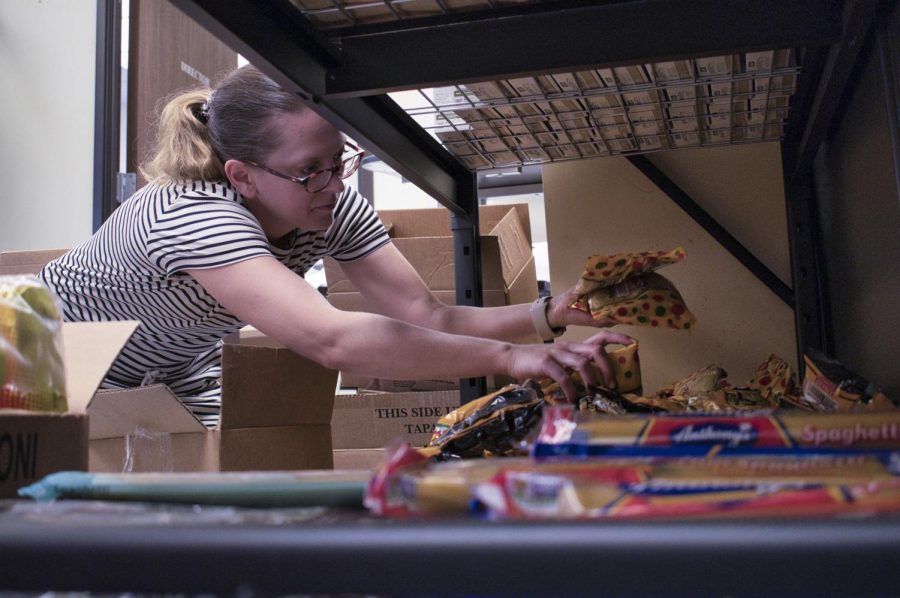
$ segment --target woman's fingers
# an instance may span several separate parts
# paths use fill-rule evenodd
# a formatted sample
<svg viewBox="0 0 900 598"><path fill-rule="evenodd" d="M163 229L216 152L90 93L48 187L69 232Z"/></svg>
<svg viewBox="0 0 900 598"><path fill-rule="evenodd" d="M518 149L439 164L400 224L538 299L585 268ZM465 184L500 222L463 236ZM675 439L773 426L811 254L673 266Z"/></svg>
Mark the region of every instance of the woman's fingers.
<svg viewBox="0 0 900 598"><path fill-rule="evenodd" d="M587 344L595 344L603 346L610 344L630 345L638 341L627 335L606 330L604 330L590 337L584 342Z"/></svg>
<svg viewBox="0 0 900 598"><path fill-rule="evenodd" d="M562 362L567 360L561 356L554 356L551 350L550 358L546 360L543 370L543 374L551 378L557 382L569 402L576 402L578 398L576 389L574 383L569 375L569 371Z"/></svg>
<svg viewBox="0 0 900 598"><path fill-rule="evenodd" d="M637 342L632 337L622 334L609 331L604 331L594 335L585 341L583 345L587 354L600 372L604 382L604 385L611 389L616 387L615 375L609 360L605 347L608 344L614 344L627 345ZM589 379L582 374L582 378L587 383ZM596 379L590 381L596 384Z"/></svg>
<svg viewBox="0 0 900 598"><path fill-rule="evenodd" d="M595 375L591 363L594 357L591 352L586 352L580 344L576 343L560 343L558 359L565 368L567 373L567 379L569 372L573 371L577 372L586 385L596 384Z"/></svg>

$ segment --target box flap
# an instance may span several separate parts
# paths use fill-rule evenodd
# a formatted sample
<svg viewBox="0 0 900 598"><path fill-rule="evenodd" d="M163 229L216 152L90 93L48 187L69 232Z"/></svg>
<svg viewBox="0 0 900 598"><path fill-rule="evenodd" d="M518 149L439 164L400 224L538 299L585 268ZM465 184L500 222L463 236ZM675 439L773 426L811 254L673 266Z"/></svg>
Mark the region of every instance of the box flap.
<svg viewBox="0 0 900 598"><path fill-rule="evenodd" d="M90 439L116 438L123 437L139 429L149 432L168 433L204 432L206 428L172 392L168 387L162 384L122 390L103 390L96 392L87 409L90 422Z"/></svg>
<svg viewBox="0 0 900 598"><path fill-rule="evenodd" d="M491 232L502 219L506 217L510 209L514 209L522 226L528 246L532 245L531 226L528 203L513 203L509 204L493 204L479 207L479 224L481 235L492 234Z"/></svg>
<svg viewBox="0 0 900 598"><path fill-rule="evenodd" d="M49 250L25 251L16 251L0 252L0 275L29 274L36 274L49 262L65 253L67 249L53 249Z"/></svg>
<svg viewBox="0 0 900 598"><path fill-rule="evenodd" d="M122 348L140 324L134 321L119 321L117 322L91 322L63 323L62 330L63 351L66 370L66 380L69 410L78 413L86 413L89 402Z"/></svg>
<svg viewBox="0 0 900 598"><path fill-rule="evenodd" d="M512 207L490 232L490 235L496 236L499 240L502 275L508 289L532 256L532 249L516 211Z"/></svg>

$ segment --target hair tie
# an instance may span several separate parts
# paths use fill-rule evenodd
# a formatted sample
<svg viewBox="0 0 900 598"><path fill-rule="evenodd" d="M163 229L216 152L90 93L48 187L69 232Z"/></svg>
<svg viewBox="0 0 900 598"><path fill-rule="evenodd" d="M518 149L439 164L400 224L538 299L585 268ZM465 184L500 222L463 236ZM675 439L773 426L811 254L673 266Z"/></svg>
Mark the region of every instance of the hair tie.
<svg viewBox="0 0 900 598"><path fill-rule="evenodd" d="M198 109L195 104L192 108L192 112L195 118L203 125L207 125L209 119L210 111L210 106L212 98L212 94L211 93L207 100L204 101L202 105Z"/></svg>

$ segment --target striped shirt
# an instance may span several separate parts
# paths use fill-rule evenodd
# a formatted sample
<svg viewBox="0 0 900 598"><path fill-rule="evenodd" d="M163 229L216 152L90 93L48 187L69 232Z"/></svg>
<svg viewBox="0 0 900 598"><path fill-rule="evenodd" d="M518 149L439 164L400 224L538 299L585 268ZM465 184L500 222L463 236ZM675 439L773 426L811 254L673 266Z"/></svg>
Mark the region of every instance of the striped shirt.
<svg viewBox="0 0 900 598"><path fill-rule="evenodd" d="M218 267L261 256L271 256L301 276L324 255L340 261L352 261L366 256L389 241L383 225L367 201L348 186L337 201L332 224L326 232L294 229L279 247L270 244L260 224L243 203L243 198L227 183L193 182L145 186L122 204L91 238L43 268L41 278L60 297L65 321L138 320L141 324L112 366L103 384L104 388L128 388L153 383L165 383L206 426L216 425L220 409L221 348L223 339L246 324L219 304L186 270Z"/></svg>

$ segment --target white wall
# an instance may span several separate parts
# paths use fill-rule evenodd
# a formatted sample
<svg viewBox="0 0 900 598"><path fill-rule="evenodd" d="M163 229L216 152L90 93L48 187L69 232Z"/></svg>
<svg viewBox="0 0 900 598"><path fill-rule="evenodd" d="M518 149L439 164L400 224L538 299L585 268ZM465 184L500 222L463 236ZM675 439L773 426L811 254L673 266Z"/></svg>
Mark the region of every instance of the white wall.
<svg viewBox="0 0 900 598"><path fill-rule="evenodd" d="M0 4L0 95L3 99L0 111L0 250L68 247L88 237L92 231L93 130L97 4L95 0L3 0Z"/></svg>

